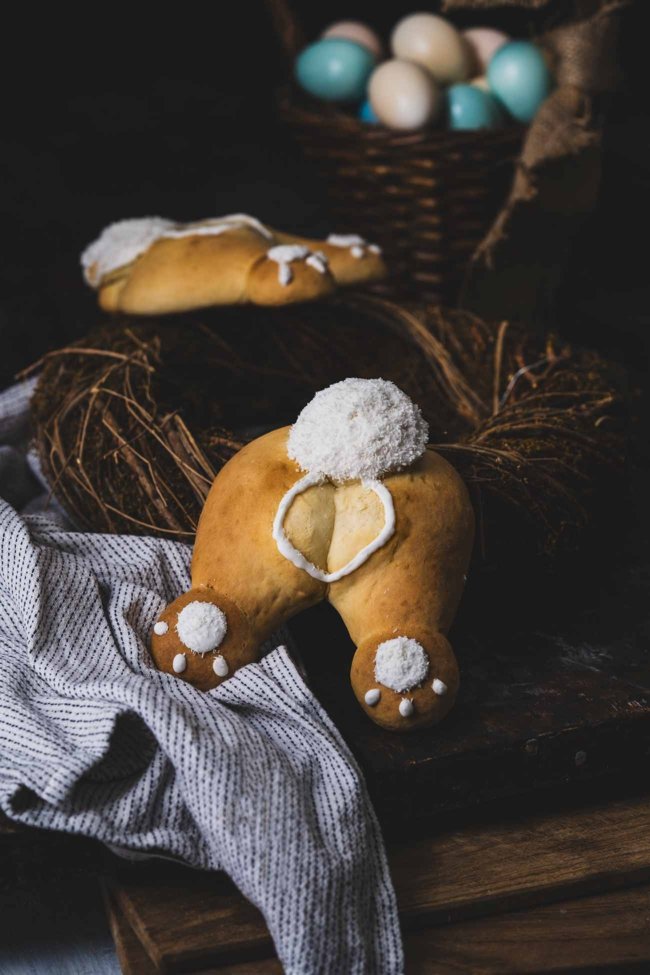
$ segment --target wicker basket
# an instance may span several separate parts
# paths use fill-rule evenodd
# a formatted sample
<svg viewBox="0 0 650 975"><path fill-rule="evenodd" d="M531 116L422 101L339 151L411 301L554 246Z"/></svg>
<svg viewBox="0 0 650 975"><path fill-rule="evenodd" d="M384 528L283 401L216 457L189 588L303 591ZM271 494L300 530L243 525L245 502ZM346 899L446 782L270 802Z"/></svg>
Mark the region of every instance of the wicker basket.
<svg viewBox="0 0 650 975"><path fill-rule="evenodd" d="M344 111L305 97L292 86L280 92L279 107L282 119L289 126L327 188L333 229L340 233L358 233L382 245L391 270L391 279L377 290L392 296L424 298L449 305L456 304L469 260L490 227L506 197L525 130L519 126L473 132L430 130L406 134L363 123ZM295 9L296 0L267 0L277 32L291 63L304 43Z"/></svg>

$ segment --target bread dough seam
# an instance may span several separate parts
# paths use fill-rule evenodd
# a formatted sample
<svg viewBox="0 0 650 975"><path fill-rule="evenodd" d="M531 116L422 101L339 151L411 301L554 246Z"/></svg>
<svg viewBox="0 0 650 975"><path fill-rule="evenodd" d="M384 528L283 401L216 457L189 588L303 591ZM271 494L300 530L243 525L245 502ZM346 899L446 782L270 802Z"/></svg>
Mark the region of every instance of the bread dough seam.
<svg viewBox="0 0 650 975"><path fill-rule="evenodd" d="M319 474L308 473L291 487L280 501L274 520L272 534L280 553L298 568L304 570L313 578L326 584L331 584L350 574L366 562L374 552L381 548L393 536L395 529L395 510L390 492L382 482L376 479L365 479L361 481L363 487L374 492L382 503L384 511L384 525L378 535L358 552L347 564L333 572L326 572L313 564L289 541L284 530L284 521L295 498L309 488L324 482L326 478Z"/></svg>

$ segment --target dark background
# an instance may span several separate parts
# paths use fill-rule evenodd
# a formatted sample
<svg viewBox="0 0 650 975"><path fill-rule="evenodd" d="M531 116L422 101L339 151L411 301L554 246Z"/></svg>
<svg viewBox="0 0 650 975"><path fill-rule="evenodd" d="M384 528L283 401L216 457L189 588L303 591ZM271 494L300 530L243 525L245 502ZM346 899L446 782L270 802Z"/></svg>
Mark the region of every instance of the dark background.
<svg viewBox="0 0 650 975"><path fill-rule="evenodd" d="M204 5L150 6L146 18L140 4L87 6L81 16L68 13L63 5L17 7L3 11L0 92L0 203L2 246L0 269L0 385L44 351L85 333L97 318L94 294L82 283L78 255L106 224L124 217L158 214L184 220L243 210L288 229L328 232L324 190L303 167L296 148L274 120L272 95L288 70L262 0ZM638 380L645 380L650 322L650 272L648 268L648 228L650 224L650 142L646 4L641 0L626 15L619 54L624 86L612 105L604 146L604 174L599 207L574 241L557 324L572 337L623 358ZM8 951L30 945L40 962L44 943L51 963L53 945L87 941L98 969L100 951L111 952L97 894L83 878L87 869L77 843L74 856L65 846L54 861L29 837L7 866L2 899ZM340 16L364 18L386 30L410 4L344 1L322 5L302 0L309 38ZM588 597L604 641L623 632L617 590L627 594L628 578L615 564ZM529 20L502 9L480 21L504 21L525 35ZM613 576L620 581L611 588L615 610L598 612ZM609 613L611 628L602 630L599 620ZM647 508L645 487L636 494Z"/></svg>
<svg viewBox="0 0 650 975"><path fill-rule="evenodd" d="M96 317L94 298L82 282L77 258L82 249L108 223L125 217L158 214L184 220L243 210L288 229L328 232L323 189L303 166L289 135L278 128L274 118L274 92L288 70L264 0L239 0L232 4L157 7L146 14L141 6L88 8L80 18L58 7L15 9L5 23L2 59L2 165L0 188L3 245L0 269L0 331L3 341L0 374L2 386L44 350L86 332ZM573 245L573 256L557 324L573 337L608 348L644 370L648 319L647 227L650 214L650 146L648 118L647 43L640 2L626 13L620 55L624 91L614 100L605 142L605 163L601 205ZM340 0L322 6L297 0L309 39L338 17L363 17L386 32L399 16L412 8L403 2L381 4ZM501 23L524 36L531 27L531 16L500 8L479 21ZM561 15L565 3L550 4L552 17ZM463 14L460 23L478 22L475 15Z"/></svg>

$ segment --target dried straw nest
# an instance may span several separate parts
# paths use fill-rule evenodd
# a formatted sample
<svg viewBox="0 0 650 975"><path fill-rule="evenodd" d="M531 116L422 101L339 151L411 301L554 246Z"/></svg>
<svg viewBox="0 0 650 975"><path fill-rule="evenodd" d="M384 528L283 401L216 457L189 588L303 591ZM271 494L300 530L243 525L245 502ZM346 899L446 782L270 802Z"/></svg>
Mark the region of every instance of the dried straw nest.
<svg viewBox="0 0 650 975"><path fill-rule="evenodd" d="M421 406L430 426L432 442L462 474L471 489L479 521L477 554L493 559L506 546L523 545L552 554L587 522L600 493L621 468L625 451L624 395L620 375L596 354L572 349L552 337L536 339L505 323L487 324L470 315L424 306L405 308L374 297L346 296L327 303L274 310L227 309L149 320L110 320L78 343L45 356L33 406L35 439L43 468L54 493L81 526L99 531L149 533L191 541L209 486L220 467L243 444L265 430L291 422L317 389L350 375L391 378Z"/></svg>

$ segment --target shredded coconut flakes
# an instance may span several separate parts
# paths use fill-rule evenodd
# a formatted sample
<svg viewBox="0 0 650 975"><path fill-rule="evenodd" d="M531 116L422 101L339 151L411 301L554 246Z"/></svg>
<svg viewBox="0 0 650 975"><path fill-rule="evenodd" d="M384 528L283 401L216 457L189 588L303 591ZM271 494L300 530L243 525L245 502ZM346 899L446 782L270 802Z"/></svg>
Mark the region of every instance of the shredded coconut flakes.
<svg viewBox="0 0 650 975"><path fill-rule="evenodd" d="M171 221L160 217L146 217L122 220L110 225L103 230L99 237L84 250L81 256L81 262L86 280L93 286L97 287L108 273L130 263L143 253L161 236L174 225Z"/></svg>
<svg viewBox="0 0 650 975"><path fill-rule="evenodd" d="M339 481L358 479L373 480L413 464L425 451L429 429L418 407L394 383L381 379L349 378L318 392L302 411L289 433L288 454L303 470Z"/></svg>
<svg viewBox="0 0 650 975"><path fill-rule="evenodd" d="M272 240L272 232L258 220L250 215L238 213L185 224L179 224L162 217L149 217L129 219L116 222L105 228L97 239L88 246L81 255L81 262L87 282L94 287L99 287L104 277L111 272L129 264L142 254L156 241L162 237L177 238L193 236L218 235L238 228L249 227L268 240Z"/></svg>
<svg viewBox="0 0 650 975"><path fill-rule="evenodd" d="M375 677L378 682L399 693L407 691L415 687L423 681L427 674L429 666L428 658L422 646L414 639L401 636L381 643L377 649L375 660Z"/></svg>
<svg viewBox="0 0 650 975"><path fill-rule="evenodd" d="M225 614L214 604L209 602L196 600L189 603L179 612L177 622L176 629L181 642L193 652L199 654L204 654L214 649L222 643L227 631L227 622Z"/></svg>

